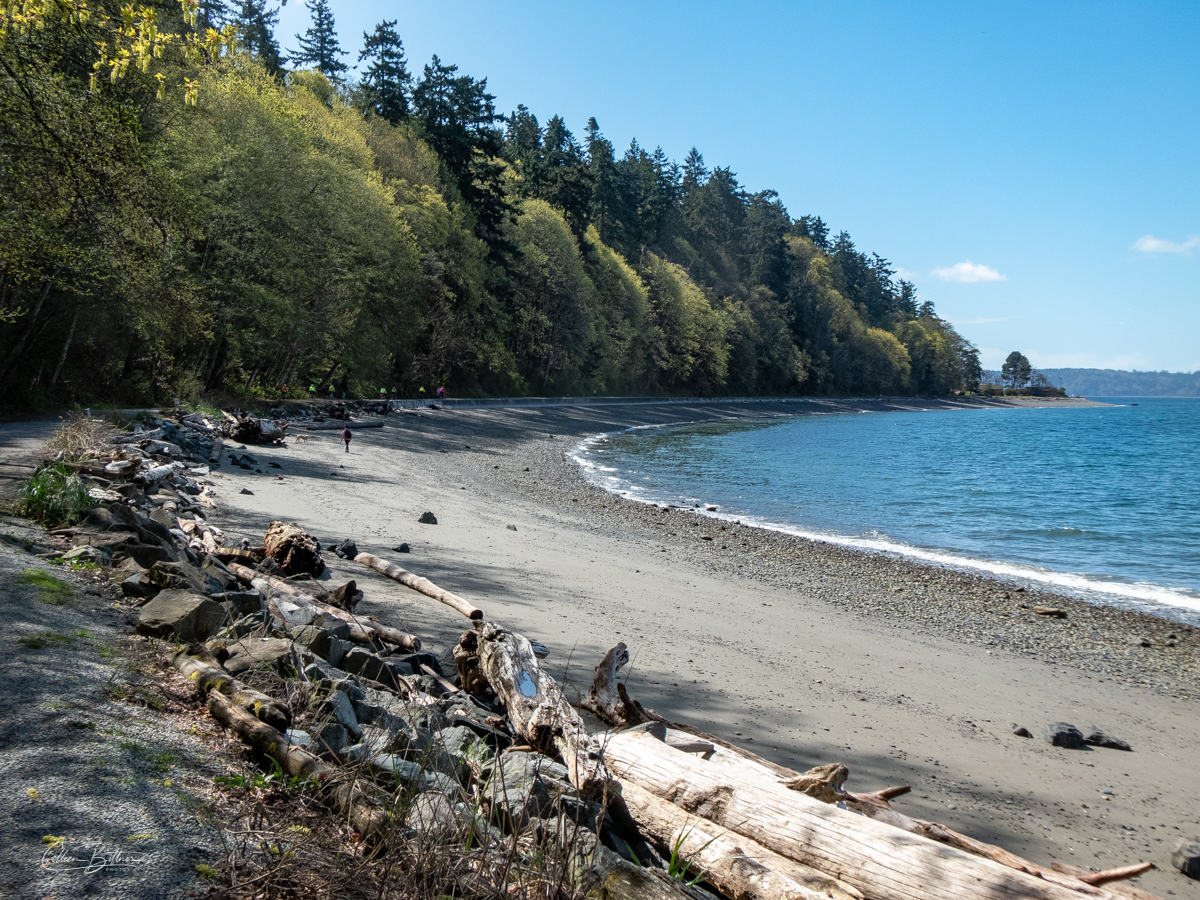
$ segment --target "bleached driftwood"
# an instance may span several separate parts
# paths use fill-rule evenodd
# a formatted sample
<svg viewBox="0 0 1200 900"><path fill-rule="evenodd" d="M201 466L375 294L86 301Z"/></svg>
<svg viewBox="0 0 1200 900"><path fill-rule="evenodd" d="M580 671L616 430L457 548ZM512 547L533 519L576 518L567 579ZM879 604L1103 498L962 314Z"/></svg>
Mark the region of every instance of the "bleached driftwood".
<svg viewBox="0 0 1200 900"><path fill-rule="evenodd" d="M428 579L414 574L393 563L368 553L361 553L356 556L354 561L370 568L425 596L429 597L449 606L473 621L482 620L483 612L462 598L439 587Z"/></svg>
<svg viewBox="0 0 1200 900"><path fill-rule="evenodd" d="M760 843L775 852L848 883L873 900L966 900L971 897L980 900L1080 900L1081 896L1112 899L1116 896L1072 878L1029 874L949 846L896 830L878 821L821 802L791 790L768 776L748 773L718 759L704 761L673 748L648 733L633 731L611 735L605 749L606 761L625 783L632 782L685 810Z"/></svg>
<svg viewBox="0 0 1200 900"><path fill-rule="evenodd" d="M285 730L291 724L291 713L287 707L267 695L246 686L219 667L205 660L191 655L186 651L181 651L174 656L172 663L177 670L195 684L198 692L203 696L215 691L228 697L236 705L252 714L255 718L279 730Z"/></svg>
<svg viewBox="0 0 1200 900"><path fill-rule="evenodd" d="M602 800L620 797L620 788L605 766L599 744L589 736L581 717L567 701L557 683L540 668L529 641L521 635L490 622L478 626L478 655L480 672L503 703L514 732L539 751L554 753L562 758L572 784L584 795Z"/></svg>
<svg viewBox="0 0 1200 900"><path fill-rule="evenodd" d="M862 893L844 882L782 856L753 841L690 814L627 780L622 786L624 800L631 815L643 832L676 853L677 858L689 861L691 869L702 872L705 880L725 896L745 900L861 900Z"/></svg>

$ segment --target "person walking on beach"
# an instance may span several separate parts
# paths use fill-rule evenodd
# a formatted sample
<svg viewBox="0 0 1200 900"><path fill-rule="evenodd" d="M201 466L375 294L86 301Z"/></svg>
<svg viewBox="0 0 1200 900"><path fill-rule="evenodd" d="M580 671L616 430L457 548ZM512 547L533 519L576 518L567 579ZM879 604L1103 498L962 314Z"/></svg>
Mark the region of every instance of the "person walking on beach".
<svg viewBox="0 0 1200 900"><path fill-rule="evenodd" d="M342 429L341 436L345 444L345 452L349 454L349 448L352 437L352 433L349 424Z"/></svg>
<svg viewBox="0 0 1200 900"><path fill-rule="evenodd" d="M331 382L328 387L328 392L329 400L332 401L335 399L335 389L333 383Z"/></svg>
<svg viewBox="0 0 1200 900"><path fill-rule="evenodd" d="M288 389L286 384L282 384L281 387L282 398L286 401L287 397L287 393Z"/></svg>
<svg viewBox="0 0 1200 900"><path fill-rule="evenodd" d="M309 392L310 400L314 400L316 395L316 388L315 384L310 383Z"/></svg>
<svg viewBox="0 0 1200 900"><path fill-rule="evenodd" d="M444 386L438 386L436 393L437 399L440 401L444 401L445 397L445 390Z"/></svg>

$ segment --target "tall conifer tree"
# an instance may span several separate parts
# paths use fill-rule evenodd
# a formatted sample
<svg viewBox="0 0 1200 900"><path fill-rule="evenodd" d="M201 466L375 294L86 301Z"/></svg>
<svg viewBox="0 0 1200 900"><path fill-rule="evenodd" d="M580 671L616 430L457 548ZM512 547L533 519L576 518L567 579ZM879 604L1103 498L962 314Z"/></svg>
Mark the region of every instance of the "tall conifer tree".
<svg viewBox="0 0 1200 900"><path fill-rule="evenodd" d="M364 33L364 49L360 52L358 62L371 61L361 79L368 105L381 117L395 124L409 115L408 99L411 88L412 78L407 68L402 42L396 30L397 20L383 22L377 25L374 34Z"/></svg>
<svg viewBox="0 0 1200 900"><path fill-rule="evenodd" d="M274 27L278 21L278 8L268 10L265 0L242 0L239 10L234 17L234 24L243 43L262 63L271 73L279 73L287 61L281 54L280 46L274 35Z"/></svg>
<svg viewBox="0 0 1200 900"><path fill-rule="evenodd" d="M305 4L312 15L312 23L303 35L296 34L300 49L292 54L292 62L298 65L309 64L321 71L328 78L337 79L348 70L348 66L339 58L347 53L340 48L335 28L334 18L327 0L312 0Z"/></svg>

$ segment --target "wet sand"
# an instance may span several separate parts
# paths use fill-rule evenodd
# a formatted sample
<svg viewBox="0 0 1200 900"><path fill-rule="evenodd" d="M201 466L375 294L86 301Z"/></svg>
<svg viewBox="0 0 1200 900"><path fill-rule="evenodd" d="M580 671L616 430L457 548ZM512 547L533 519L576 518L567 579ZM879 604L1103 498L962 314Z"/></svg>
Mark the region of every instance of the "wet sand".
<svg viewBox="0 0 1200 900"><path fill-rule="evenodd" d="M628 502L590 487L565 455L582 437L637 425L837 410L836 402L656 404L441 410L393 414L382 429L358 429L349 455L328 430L283 448L250 448L263 474L226 465L214 473L221 505L215 521L233 537L259 539L269 519L297 520L325 542L347 538L472 600L490 616L550 646L549 670L583 688L604 651L621 639L633 657L628 686L632 695L668 718L689 722L796 769L837 761L850 767L849 789L864 791L904 782L914 787L895 806L1047 864L1059 861L1103 868L1149 859L1159 867L1135 883L1160 895L1200 899L1200 886L1170 867L1170 852L1181 834L1200 835L1200 724L1196 704L1200 632L1185 625L1006 585L989 579ZM435 653L450 647L467 625L451 611L363 568L328 555L333 580L356 577L368 596L361 610L418 633ZM1056 720L1096 726L1132 744L1135 751L1056 749L1040 739L1041 727ZM1064 608L1066 620L1033 615L1035 604ZM426 509L437 514L435 527L416 524ZM889 408L884 402L853 402L845 408ZM1013 725L1025 725L1036 737L1014 737ZM904 400L905 408L951 405ZM407 556L392 550L403 541L413 548Z"/></svg>

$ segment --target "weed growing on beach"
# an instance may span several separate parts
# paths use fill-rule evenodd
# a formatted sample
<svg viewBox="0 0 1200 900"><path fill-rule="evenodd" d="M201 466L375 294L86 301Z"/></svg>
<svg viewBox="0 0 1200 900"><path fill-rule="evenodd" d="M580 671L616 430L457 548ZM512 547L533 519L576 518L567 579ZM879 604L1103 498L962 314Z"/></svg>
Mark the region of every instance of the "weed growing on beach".
<svg viewBox="0 0 1200 900"><path fill-rule="evenodd" d="M35 568L26 568L16 579L16 584L35 586L39 588L37 600L46 604L56 606L65 604L71 600L74 591L70 584L41 569Z"/></svg>
<svg viewBox="0 0 1200 900"><path fill-rule="evenodd" d="M33 650L44 649L48 646L69 647L73 646L76 639L74 636L61 634L47 631L31 635L26 635L19 638L18 643L26 649Z"/></svg>
<svg viewBox="0 0 1200 900"><path fill-rule="evenodd" d="M93 457L108 447L114 434L114 427L107 419L100 417L91 417L82 412L75 412L63 420L43 449L48 458L59 457L68 460L78 460Z"/></svg>
<svg viewBox="0 0 1200 900"><path fill-rule="evenodd" d="M16 505L19 513L47 527L58 527L77 523L93 504L87 493L87 486L63 464L57 464L42 468L21 485Z"/></svg>

